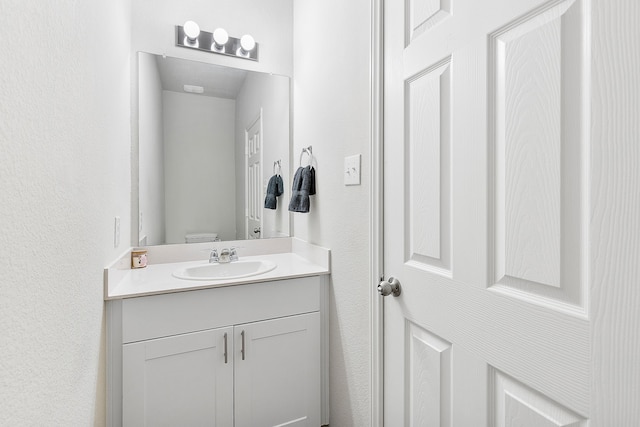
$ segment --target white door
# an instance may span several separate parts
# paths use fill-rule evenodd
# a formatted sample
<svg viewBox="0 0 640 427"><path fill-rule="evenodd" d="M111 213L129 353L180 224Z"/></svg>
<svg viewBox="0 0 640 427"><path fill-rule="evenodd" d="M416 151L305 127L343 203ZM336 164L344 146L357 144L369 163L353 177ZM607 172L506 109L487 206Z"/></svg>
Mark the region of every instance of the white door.
<svg viewBox="0 0 640 427"><path fill-rule="evenodd" d="M245 180L246 184L245 195L246 193L245 236L249 239L259 239L261 235L262 223L262 216L264 201L264 195L262 189L262 118L262 114L260 114L257 119L250 124L245 131L246 151L246 175Z"/></svg>
<svg viewBox="0 0 640 427"><path fill-rule="evenodd" d="M384 426L513 426L530 427L573 426L631 427L640 425L640 355L640 295L638 263L640 256L640 184L638 138L638 31L635 27L640 10L633 1L575 0L394 0L385 2L384 183L384 273L399 279L401 294L384 299Z"/></svg>
<svg viewBox="0 0 640 427"><path fill-rule="evenodd" d="M233 328L229 327L150 340L123 345L123 426L231 426L233 422L233 356L231 352L233 347Z"/></svg>
<svg viewBox="0 0 640 427"><path fill-rule="evenodd" d="M235 326L235 427L285 426L296 427L313 427L320 426L321 395L320 370L320 314L317 312Z"/></svg>

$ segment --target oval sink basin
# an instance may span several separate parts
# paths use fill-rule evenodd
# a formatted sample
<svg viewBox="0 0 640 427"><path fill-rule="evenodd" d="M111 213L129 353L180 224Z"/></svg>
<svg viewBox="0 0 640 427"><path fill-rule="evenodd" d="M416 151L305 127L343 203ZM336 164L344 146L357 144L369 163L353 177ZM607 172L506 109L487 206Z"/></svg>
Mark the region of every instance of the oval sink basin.
<svg viewBox="0 0 640 427"><path fill-rule="evenodd" d="M197 280L223 280L240 278L263 274L276 268L276 264L270 261L259 260L255 261L254 260L246 261L241 260L236 262L224 263L202 264L184 268L174 271L172 275L180 279Z"/></svg>

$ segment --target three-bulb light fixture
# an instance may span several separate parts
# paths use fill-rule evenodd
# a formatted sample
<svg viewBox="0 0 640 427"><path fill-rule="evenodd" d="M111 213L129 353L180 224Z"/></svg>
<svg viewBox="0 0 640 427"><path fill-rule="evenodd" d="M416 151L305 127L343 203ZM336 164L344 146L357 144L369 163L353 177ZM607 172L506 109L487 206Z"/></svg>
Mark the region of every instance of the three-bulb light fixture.
<svg viewBox="0 0 640 427"><path fill-rule="evenodd" d="M176 45L182 47L196 49L209 52L258 61L258 45L255 40L251 35L244 35L240 38L230 37L225 29L219 28L212 33L200 30L199 25L193 21L188 21L182 26L176 26Z"/></svg>

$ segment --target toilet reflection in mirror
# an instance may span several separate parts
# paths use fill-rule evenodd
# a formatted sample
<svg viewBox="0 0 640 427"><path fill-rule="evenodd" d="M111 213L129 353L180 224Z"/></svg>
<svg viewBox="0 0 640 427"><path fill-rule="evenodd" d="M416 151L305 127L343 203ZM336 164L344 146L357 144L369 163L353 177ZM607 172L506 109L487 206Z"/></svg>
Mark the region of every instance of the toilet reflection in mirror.
<svg viewBox="0 0 640 427"><path fill-rule="evenodd" d="M286 77L143 53L138 53L139 118L138 123L138 212L134 214L133 223L139 223L138 245L151 245L224 240L283 237L290 236L289 215L285 205L288 198L290 161L290 78ZM277 210L264 209L265 188L274 170L269 165L281 158L285 194L279 198Z"/></svg>

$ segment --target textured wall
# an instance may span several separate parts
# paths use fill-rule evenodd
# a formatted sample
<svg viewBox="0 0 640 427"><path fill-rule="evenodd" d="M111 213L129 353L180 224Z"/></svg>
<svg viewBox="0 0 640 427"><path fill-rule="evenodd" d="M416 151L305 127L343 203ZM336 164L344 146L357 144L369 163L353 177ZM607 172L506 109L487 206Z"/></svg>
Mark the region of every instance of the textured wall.
<svg viewBox="0 0 640 427"><path fill-rule="evenodd" d="M104 357L104 317L102 297L102 268L129 245L130 105L129 99L131 14L127 0L59 1L52 3L29 0L4 0L0 9L0 33L6 42L20 34L19 43L2 43L0 69L0 265L3 274L0 280L0 425L104 425L105 406ZM302 146L313 145L318 164L318 192L310 215L295 215L295 235L332 248L331 355L332 427L369 425L369 337L368 220L369 140L368 67L369 3L363 0L350 2L297 0L295 4L296 76L295 99L296 113L294 161ZM342 157L360 152L363 156L363 186L346 188L342 184ZM339 49L325 39L327 28L348 37L353 48ZM149 32L149 39L132 48L162 52L165 45ZM121 246L113 249L113 216L122 216ZM155 4L160 12L168 7Z"/></svg>
<svg viewBox="0 0 640 427"><path fill-rule="evenodd" d="M130 5L124 0L71 1L3 0L0 8L0 151L0 335L0 426L46 425L77 426L101 425L105 424L105 354L102 268L129 244L129 102ZM122 242L120 248L113 249L113 222L116 215L122 216Z"/></svg>
<svg viewBox="0 0 640 427"><path fill-rule="evenodd" d="M370 2L366 0L343 1L339 0L295 0L294 6L294 163L298 162L300 149L311 144L317 161L317 195L312 197L310 214L294 214L294 235L331 249L332 270L330 312L330 383L331 427L370 426L370 333L369 329L371 281L369 277L370 110L369 91ZM344 156L362 153L362 185L345 187L343 183L343 168ZM345 45L337 44L337 39L347 41Z"/></svg>

